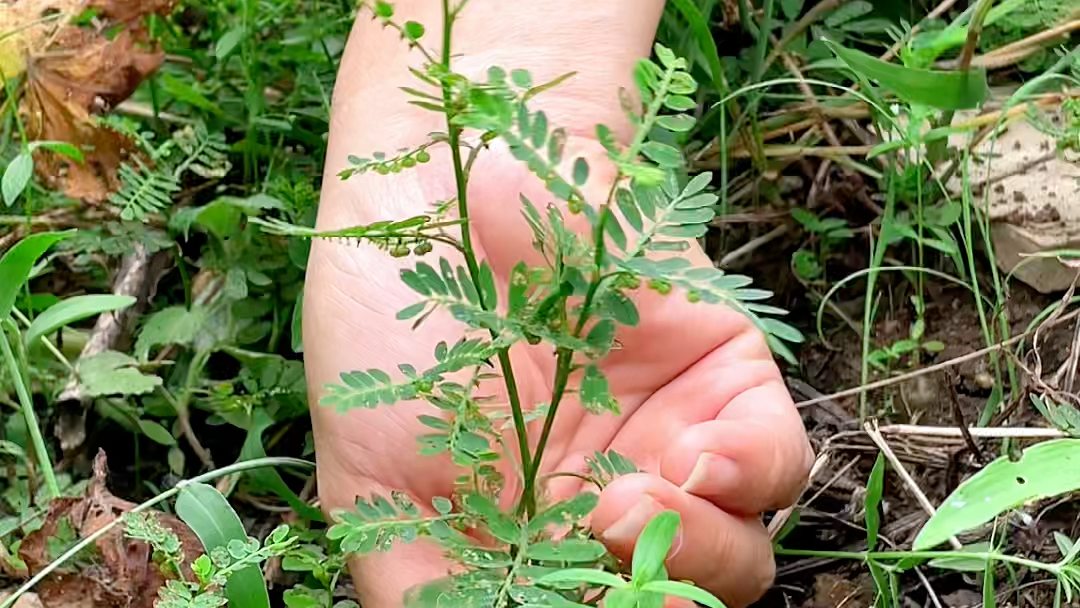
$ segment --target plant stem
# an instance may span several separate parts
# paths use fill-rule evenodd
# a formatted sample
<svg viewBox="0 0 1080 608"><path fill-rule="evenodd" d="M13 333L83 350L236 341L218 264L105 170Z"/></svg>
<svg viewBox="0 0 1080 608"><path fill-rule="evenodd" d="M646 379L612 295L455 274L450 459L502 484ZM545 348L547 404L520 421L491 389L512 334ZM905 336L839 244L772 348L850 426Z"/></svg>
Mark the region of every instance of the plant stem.
<svg viewBox="0 0 1080 608"><path fill-rule="evenodd" d="M557 411L565 392L571 370L573 355L573 350L561 348L557 350L556 368L552 396L541 435L535 451L531 469L526 472L525 485L526 492L534 492L535 480L540 470L542 457L550 434Z"/></svg>
<svg viewBox="0 0 1080 608"><path fill-rule="evenodd" d="M484 293L479 277L479 267L472 241L467 192L467 176L460 149L461 128L452 121L452 92L445 81L442 88L447 121L448 142L451 152L455 178L459 218L461 222L461 237L462 249L470 277L479 295ZM523 493L522 504L527 514L531 514L535 505L535 496L528 481L530 477L527 473L532 467L527 428L508 348L499 351L498 358L507 393L516 432L522 469L526 474L526 489ZM446 71L450 72L451 56L451 36L455 13L450 10L449 0L442 0L443 22L443 38L441 62ZM481 296L480 301L483 308L488 309L492 304Z"/></svg>
<svg viewBox="0 0 1080 608"><path fill-rule="evenodd" d="M4 361L19 399L22 412L30 435L40 468L51 498L59 497L60 493L59 487L41 431L34 410L32 398L27 388L23 374L9 343L7 332L0 328L0 348L3 352ZM4 325L11 325L11 320L4 320Z"/></svg>
<svg viewBox="0 0 1080 608"><path fill-rule="evenodd" d="M864 551L860 552L807 550L776 548L774 552L778 555L794 557L817 557L837 559L868 560L878 560L927 559L950 558L981 559L985 561L996 561L1005 562L1048 572L1057 575L1060 571L1060 565L1056 563L1047 563L1009 555L995 551L980 552L956 551L900 551L886 552Z"/></svg>

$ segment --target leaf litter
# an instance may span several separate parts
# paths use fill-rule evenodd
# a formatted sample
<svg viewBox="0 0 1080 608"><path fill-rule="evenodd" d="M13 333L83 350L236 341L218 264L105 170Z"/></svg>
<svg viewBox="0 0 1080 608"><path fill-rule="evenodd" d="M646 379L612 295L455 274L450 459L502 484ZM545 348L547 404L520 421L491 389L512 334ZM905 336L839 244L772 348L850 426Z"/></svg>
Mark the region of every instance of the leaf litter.
<svg viewBox="0 0 1080 608"><path fill-rule="evenodd" d="M152 559L152 549L147 543L126 537L123 525L118 525L95 541L93 553L87 558L76 557L75 561L86 560L88 564L69 564L68 570L59 570L37 587L36 592L44 608L152 608L159 589L166 580ZM19 556L25 563L30 576L40 571L56 557L55 553L68 547L56 547L55 538L70 529L77 539L85 538L131 511L137 504L119 498L110 493L106 485L108 473L105 451L99 450L93 462L93 475L83 497L63 497L53 500L41 528L27 535L19 549ZM178 536L185 556L184 577L191 579L193 575L188 565L204 552L197 536L179 518L156 511L150 511L164 527Z"/></svg>
<svg viewBox="0 0 1080 608"><path fill-rule="evenodd" d="M167 15L176 0L0 0L0 73L6 82L20 82L13 95L19 102L19 115L30 141L65 142L79 147L85 159L80 163L42 145L34 150L35 170L46 186L89 203L102 203L121 187L119 167L130 158L142 155L132 138L96 120L133 94L138 85L161 65L165 54L151 39L143 21L151 14Z"/></svg>

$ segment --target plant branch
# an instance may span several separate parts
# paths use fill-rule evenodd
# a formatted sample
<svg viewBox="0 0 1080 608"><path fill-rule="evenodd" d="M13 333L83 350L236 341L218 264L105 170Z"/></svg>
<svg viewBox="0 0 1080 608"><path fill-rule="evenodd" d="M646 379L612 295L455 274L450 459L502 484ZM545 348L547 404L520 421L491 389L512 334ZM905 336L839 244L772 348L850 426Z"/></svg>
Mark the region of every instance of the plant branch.
<svg viewBox="0 0 1080 608"><path fill-rule="evenodd" d="M444 80L442 87L447 123L448 142L453 162L459 217L461 221L461 245L470 277L478 293L484 293L479 274L479 266L473 246L469 216L467 185L467 176L461 153L461 127L453 123L452 108L452 91ZM499 350L498 358L516 431L522 470L528 472L532 467L527 428L508 348ZM448 0L442 0L443 18L443 41L441 62L446 71L450 71L452 53L451 38L452 28L456 13L464 4L451 11ZM535 497L529 491L522 496L522 503L527 514L531 514L535 504ZM480 297L483 308L491 306L485 297Z"/></svg>

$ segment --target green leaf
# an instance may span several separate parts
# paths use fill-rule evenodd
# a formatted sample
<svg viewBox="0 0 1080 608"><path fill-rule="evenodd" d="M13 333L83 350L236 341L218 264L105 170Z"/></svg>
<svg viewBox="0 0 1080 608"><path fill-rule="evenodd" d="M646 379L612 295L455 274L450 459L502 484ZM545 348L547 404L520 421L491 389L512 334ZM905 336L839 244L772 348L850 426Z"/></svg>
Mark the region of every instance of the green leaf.
<svg viewBox="0 0 1080 608"><path fill-rule="evenodd" d="M885 462L884 454L880 452L872 469L867 486L864 503L865 507L865 518L868 550L873 551L877 544L880 521L880 515L879 508L883 493Z"/></svg>
<svg viewBox="0 0 1080 608"><path fill-rule="evenodd" d="M597 351L597 356L600 357L607 355L611 348L615 337L616 329L616 323L610 319L603 319L595 325L589 332L586 339L590 346Z"/></svg>
<svg viewBox="0 0 1080 608"><path fill-rule="evenodd" d="M401 310L396 315L397 320L405 320L410 319L421 313L427 307L427 302L423 301L411 305Z"/></svg>
<svg viewBox="0 0 1080 608"><path fill-rule="evenodd" d="M860 51L845 48L834 42L825 40L830 49L855 72L866 78L878 81L881 85L906 101L946 110L960 110L979 107L986 98L988 89L985 69L973 68L965 72L922 70L885 62Z"/></svg>
<svg viewBox="0 0 1080 608"><path fill-rule="evenodd" d="M689 584L677 581L659 580L645 583L640 589L643 591L684 598L711 608L727 608L722 602L707 591Z"/></svg>
<svg viewBox="0 0 1080 608"><path fill-rule="evenodd" d="M219 547L226 549L231 542L247 543L248 537L242 522L223 495L212 486L200 483L190 483L182 488L175 504L177 516L194 531L209 554ZM230 576L226 584L226 594L231 608L270 608L269 597L260 567L253 564L239 570Z"/></svg>
<svg viewBox="0 0 1080 608"><path fill-rule="evenodd" d="M162 384L162 379L155 375L144 375L137 367L138 363L135 359L123 353L107 350L79 360L76 365L76 373L84 394L88 397L96 397L110 395L139 395L149 393Z"/></svg>
<svg viewBox="0 0 1080 608"><path fill-rule="evenodd" d="M61 301L45 310L32 322L25 335L25 342L28 347L37 344L40 338L74 322L103 313L121 309L133 305L136 301L136 297L105 294L91 294L74 296Z"/></svg>
<svg viewBox="0 0 1080 608"><path fill-rule="evenodd" d="M1080 439L1057 439L1043 442L1028 448L1015 463L1006 456L1000 457L963 482L942 504L935 515L926 522L914 542L913 551L929 550L955 535L990 521L1002 512L1032 500L1048 498L1080 489Z"/></svg>
<svg viewBox="0 0 1080 608"><path fill-rule="evenodd" d="M147 361L151 348L161 345L191 345L205 331L209 318L209 310L203 306L193 306L190 310L181 305L176 305L162 310L147 317L145 323L136 340L135 355L140 361Z"/></svg>
<svg viewBox="0 0 1080 608"><path fill-rule="evenodd" d="M660 577L664 570L664 563L669 552L680 524L680 515L675 511L667 510L654 517L645 527L636 542L632 560L632 580L638 585L653 581Z"/></svg>
<svg viewBox="0 0 1080 608"><path fill-rule="evenodd" d="M510 72L511 81L517 86L524 89L529 89L532 87L533 83L532 77L529 71L522 69L515 69Z"/></svg>
<svg viewBox="0 0 1080 608"><path fill-rule="evenodd" d="M18 242L7 251L0 260L0 320L4 319L11 311L20 290L29 278L32 271L39 258L55 243L72 235L75 231L49 232L37 233L26 237Z"/></svg>
<svg viewBox="0 0 1080 608"><path fill-rule="evenodd" d="M259 467L245 472L256 487L272 491L287 502L297 514L309 520L321 522L325 521L322 511L306 503L288 486L278 471L272 467ZM263 443L263 433L275 422L264 408L255 408L252 413L252 421L238 458L237 462L267 457Z"/></svg>
<svg viewBox="0 0 1080 608"><path fill-rule="evenodd" d="M781 9L785 18L792 21L798 18L802 11L804 0L780 0Z"/></svg>
<svg viewBox="0 0 1080 608"><path fill-rule="evenodd" d="M641 214L631 192L624 188L619 188L616 192L616 204L629 225L637 232L641 232L644 227Z"/></svg>
<svg viewBox="0 0 1080 608"><path fill-rule="evenodd" d="M674 111L681 112L691 110L697 107L697 103L689 97L681 95L672 95L664 99L664 106Z"/></svg>
<svg viewBox="0 0 1080 608"><path fill-rule="evenodd" d="M589 167L585 159L580 157L574 162L573 173L573 178L575 185L580 186L584 185L587 182L589 173Z"/></svg>
<svg viewBox="0 0 1080 608"><path fill-rule="evenodd" d="M555 561L572 563L595 562L607 553L605 546L596 540L569 539L560 542L546 541L529 545L525 555L530 559L545 561Z"/></svg>
<svg viewBox="0 0 1080 608"><path fill-rule="evenodd" d="M508 516L499 510L498 506L488 498L480 494L472 493L465 500L467 506L482 516L487 524L492 535L503 542L514 545L520 541L521 532L517 524Z"/></svg>
<svg viewBox="0 0 1080 608"><path fill-rule="evenodd" d="M597 306L598 310L598 314L613 319L623 325L634 327L639 323L639 314L635 305L626 295L619 291L613 290L607 290L598 301Z"/></svg>
<svg viewBox="0 0 1080 608"><path fill-rule="evenodd" d="M160 424L150 420L140 419L138 422L140 431L149 438L159 444L169 446L176 445L176 440L168 430Z"/></svg>
<svg viewBox="0 0 1080 608"><path fill-rule="evenodd" d="M678 114L674 115L669 115L659 116L656 120L656 124L662 128L674 132L686 132L692 129L696 122L693 117L685 114Z"/></svg>
<svg viewBox="0 0 1080 608"><path fill-rule="evenodd" d="M537 584L549 586L565 583L585 583L610 587L618 589L627 586L627 582L617 575L602 570L594 569L571 568L553 572L544 576L537 580Z"/></svg>
<svg viewBox="0 0 1080 608"><path fill-rule="evenodd" d="M498 302L498 297L493 273L490 265L485 261L480 264L479 273L479 280L480 294L485 306L488 310L495 310Z"/></svg>
<svg viewBox="0 0 1080 608"><path fill-rule="evenodd" d="M596 494L589 492L582 492L570 499L555 504L536 515L528 523L527 530L530 535L540 534L547 526L553 525L558 526L583 520L597 505L599 498Z"/></svg>
<svg viewBox="0 0 1080 608"><path fill-rule="evenodd" d="M587 410L593 413L600 413L606 411L618 413L618 404L610 393L608 381L596 364L589 364L585 369L580 391L582 406Z"/></svg>
<svg viewBox="0 0 1080 608"><path fill-rule="evenodd" d="M646 143L642 147L642 153L651 160L655 162L662 167L667 168L674 168L679 167L683 161L682 153L674 147L660 142L651 141Z"/></svg>
<svg viewBox="0 0 1080 608"><path fill-rule="evenodd" d="M0 183L3 199L7 206L11 206L25 190L29 183L33 173L34 166L31 152L22 152L11 161L6 168Z"/></svg>
<svg viewBox="0 0 1080 608"><path fill-rule="evenodd" d="M222 61L232 53L246 35L246 29L242 26L237 26L227 32L218 39L215 45L214 52L214 56L218 61Z"/></svg>
<svg viewBox="0 0 1080 608"><path fill-rule="evenodd" d="M827 27L834 28L873 11L873 5L865 0L857 0L840 6L829 14L825 19L825 24Z"/></svg>
<svg viewBox="0 0 1080 608"><path fill-rule="evenodd" d="M980 572L986 569L987 561L985 556L970 557L958 556L950 556L948 557L936 558L928 562L930 566L940 568L959 571L974 572ZM992 550L993 548L989 542L979 542L964 546L960 551L964 552L985 553Z"/></svg>

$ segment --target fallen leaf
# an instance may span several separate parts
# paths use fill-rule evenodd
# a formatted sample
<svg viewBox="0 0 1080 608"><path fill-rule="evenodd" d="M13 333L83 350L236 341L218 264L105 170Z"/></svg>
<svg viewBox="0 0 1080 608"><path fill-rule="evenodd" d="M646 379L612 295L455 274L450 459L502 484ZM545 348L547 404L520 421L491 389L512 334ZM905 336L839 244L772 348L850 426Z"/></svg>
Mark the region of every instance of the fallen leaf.
<svg viewBox="0 0 1080 608"><path fill-rule="evenodd" d="M102 203L121 186L118 170L121 164L140 152L130 138L99 123L95 117L106 113L131 95L143 80L159 67L164 57L162 51L150 42L141 18L152 13L165 14L173 8L174 0L16 0L0 0L0 20L14 34L0 37L0 68L6 79L25 74L22 86L16 94L21 100L19 108L30 140L68 142L82 149L86 162L78 163L45 148L35 150L35 170L45 184L72 197L93 203ZM98 10L98 16L87 25L74 25L72 18L91 8Z"/></svg>
<svg viewBox="0 0 1080 608"><path fill-rule="evenodd" d="M74 604L96 608L152 608L159 588L166 580L151 559L152 551L148 544L125 537L123 525L117 525L94 542L98 556L95 564L76 573L70 572L55 574L41 587L42 600L48 608L77 608ZM27 535L21 544L19 554L32 575L51 563L46 541L56 534L64 519L84 539L134 508L136 504L116 497L107 490L106 482L108 473L104 451L99 451L94 460L94 474L84 496L59 498L52 502L43 525L39 530ZM198 538L183 522L171 515L152 511L162 524L180 538L185 555L185 577L193 576L188 565L202 553L202 546Z"/></svg>

